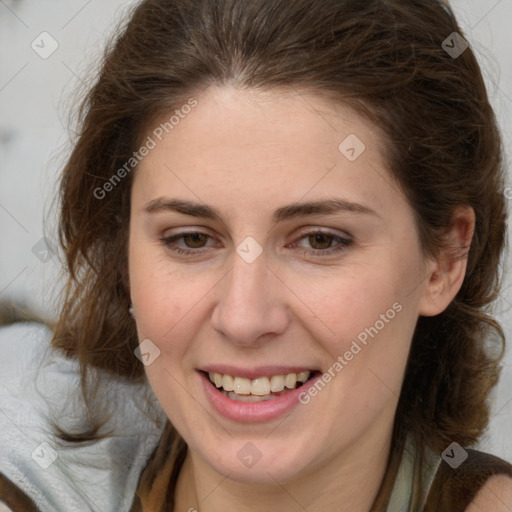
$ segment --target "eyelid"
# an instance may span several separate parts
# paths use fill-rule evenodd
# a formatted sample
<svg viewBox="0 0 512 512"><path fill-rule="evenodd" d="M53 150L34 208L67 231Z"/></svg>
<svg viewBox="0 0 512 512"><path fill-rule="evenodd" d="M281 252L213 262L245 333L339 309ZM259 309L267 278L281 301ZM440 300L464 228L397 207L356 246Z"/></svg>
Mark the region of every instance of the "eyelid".
<svg viewBox="0 0 512 512"><path fill-rule="evenodd" d="M158 239L165 245L169 245L173 241L182 239L189 235L203 235L208 238L207 242L211 240L215 240L217 238L207 232L197 229L191 229L189 230L181 231L173 233L167 235L163 235ZM201 249L205 249L210 247L206 247L204 248L192 249L191 251L198 253Z"/></svg>
<svg viewBox="0 0 512 512"><path fill-rule="evenodd" d="M182 235L199 233L207 235L212 237L212 230L205 226L197 226L191 225L193 226L181 227L183 226L174 227L170 227L164 230L163 233L170 233L169 235L165 235L165 237L168 237L176 235Z"/></svg>
<svg viewBox="0 0 512 512"><path fill-rule="evenodd" d="M331 228L312 226L308 226L301 228L298 232L298 236L308 235L313 234L320 233L328 235L334 236L348 240L353 240L353 237L349 233Z"/></svg>

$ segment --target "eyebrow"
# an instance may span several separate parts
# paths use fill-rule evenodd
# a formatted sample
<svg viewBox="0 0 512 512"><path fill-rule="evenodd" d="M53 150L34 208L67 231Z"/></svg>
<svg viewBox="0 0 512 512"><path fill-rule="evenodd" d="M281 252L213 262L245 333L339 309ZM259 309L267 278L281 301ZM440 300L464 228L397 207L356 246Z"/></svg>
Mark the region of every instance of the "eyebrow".
<svg viewBox="0 0 512 512"><path fill-rule="evenodd" d="M340 199L329 199L303 203L293 203L280 208L275 211L273 217L275 223L280 222L302 216L322 214L334 214L340 212L346 212L369 215L380 217L375 211L365 205Z"/></svg>
<svg viewBox="0 0 512 512"><path fill-rule="evenodd" d="M376 216L380 218L378 213L365 205L340 199L330 199L301 203L293 203L276 209L273 214L273 221L277 223L303 216L324 214L334 214L340 212L346 212ZM170 211L177 212L185 215L222 222L223 218L219 210L210 205L179 199L172 199L163 197L159 197L146 204L142 211L149 214L169 212Z"/></svg>
<svg viewBox="0 0 512 512"><path fill-rule="evenodd" d="M143 211L150 214L155 213L163 213L169 211L174 211L186 215L219 221L221 221L222 217L219 211L215 207L204 204L184 200L174 199L169 199L162 197L160 197L146 204Z"/></svg>

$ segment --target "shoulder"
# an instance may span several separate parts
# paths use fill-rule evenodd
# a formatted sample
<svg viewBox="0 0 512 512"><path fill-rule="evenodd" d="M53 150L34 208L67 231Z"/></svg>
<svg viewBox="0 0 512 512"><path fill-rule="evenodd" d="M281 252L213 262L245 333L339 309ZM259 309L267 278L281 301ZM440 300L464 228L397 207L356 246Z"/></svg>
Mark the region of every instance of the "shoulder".
<svg viewBox="0 0 512 512"><path fill-rule="evenodd" d="M32 482L37 480L38 472L41 468L35 464L34 452L46 440L48 404L46 398L51 394L45 379L47 366L51 360L51 331L46 325L33 322L19 322L0 327L0 412L0 429L2 433L0 437L0 512L9 511L13 512L38 510L28 496L33 488Z"/></svg>
<svg viewBox="0 0 512 512"><path fill-rule="evenodd" d="M4 416L0 420L0 426L4 435L0 438L0 448L6 445L6 433L13 433L26 436L31 427L40 426L39 418L45 414L48 404L46 399L52 395L47 378L51 372L55 358L50 346L51 331L47 326L37 323L18 323L0 328L0 373L2 377L0 383L0 405ZM63 372L68 374L73 362L69 361L61 365Z"/></svg>
<svg viewBox="0 0 512 512"><path fill-rule="evenodd" d="M62 351L53 349L50 343L52 331L42 323L19 323L0 328L0 466L0 474L9 487L0 490L0 499L12 512L42 510L57 512L85 510L113 510L124 512L130 509L139 477L162 433L164 413L146 385L129 383L90 369L93 380L104 384L93 412L103 416L104 405L108 411L101 438L91 443L64 443L56 437L53 428L54 423L68 431L82 430L89 417L81 398L80 387L80 371L77 361L66 357ZM9 502L15 487L35 503L36 509L25 506L17 507L17 502Z"/></svg>
<svg viewBox="0 0 512 512"><path fill-rule="evenodd" d="M504 475L496 475L489 478L489 479L480 490L467 509L467 512L509 512L512 508L512 477Z"/></svg>
<svg viewBox="0 0 512 512"><path fill-rule="evenodd" d="M497 456L477 450L466 449L467 458L460 465L453 465L443 460L440 465L433 481L425 508L425 512L484 512L488 510L494 512L510 512L512 505L511 499L512 493L512 465ZM494 504L503 502L501 510Z"/></svg>

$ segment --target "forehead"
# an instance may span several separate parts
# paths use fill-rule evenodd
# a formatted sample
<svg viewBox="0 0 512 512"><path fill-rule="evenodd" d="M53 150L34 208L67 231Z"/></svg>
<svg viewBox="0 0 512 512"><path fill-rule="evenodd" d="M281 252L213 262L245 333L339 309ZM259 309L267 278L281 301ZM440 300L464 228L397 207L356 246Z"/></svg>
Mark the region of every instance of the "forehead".
<svg viewBox="0 0 512 512"><path fill-rule="evenodd" d="M145 136L153 141L154 146L137 168L134 187L146 197L160 195L171 190L196 200L205 195L218 197L220 203L233 202L233 193L249 202L275 199L281 204L284 196L295 201L309 194L326 197L334 191L345 192L355 200L377 201L383 190L383 181L392 181L386 175L383 151L385 140L379 130L348 106L337 104L315 94L291 90L259 91L243 91L228 87L212 87L155 120Z"/></svg>
<svg viewBox="0 0 512 512"><path fill-rule="evenodd" d="M159 146L174 142L178 145L185 143L194 144L204 149L209 147L230 146L232 151L245 150L250 147L281 145L281 151L288 147L297 154L311 151L313 145L322 150L324 146L337 148L339 142L351 134L365 140L367 146L382 149L384 134L349 106L311 92L282 89L260 91L235 89L230 87L215 86L201 92L199 96L192 96L168 112L165 112L148 126L148 133L158 140Z"/></svg>

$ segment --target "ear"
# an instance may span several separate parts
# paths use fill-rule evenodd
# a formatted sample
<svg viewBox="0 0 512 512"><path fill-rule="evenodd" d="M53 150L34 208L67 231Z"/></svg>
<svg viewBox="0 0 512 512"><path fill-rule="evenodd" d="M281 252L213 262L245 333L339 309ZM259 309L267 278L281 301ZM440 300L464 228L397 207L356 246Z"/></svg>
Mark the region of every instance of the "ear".
<svg viewBox="0 0 512 512"><path fill-rule="evenodd" d="M436 316L445 310L461 288L466 272L468 255L475 228L475 215L473 209L467 205L456 209L452 218L452 222L449 230L445 236L446 244L439 254L435 261L429 260L427 267L427 277L419 305L419 315L424 316Z"/></svg>

